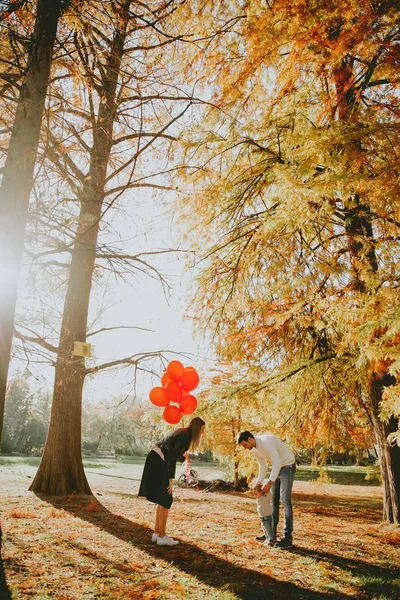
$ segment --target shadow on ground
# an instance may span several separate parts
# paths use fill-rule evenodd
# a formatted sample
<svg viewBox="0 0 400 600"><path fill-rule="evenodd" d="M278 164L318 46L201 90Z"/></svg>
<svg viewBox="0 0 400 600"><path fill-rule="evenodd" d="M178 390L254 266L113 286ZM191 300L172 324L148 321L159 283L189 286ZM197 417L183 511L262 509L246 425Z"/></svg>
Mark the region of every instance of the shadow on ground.
<svg viewBox="0 0 400 600"><path fill-rule="evenodd" d="M0 600L11 600L12 598L11 593L8 587L5 574L2 557L2 531L0 526Z"/></svg>
<svg viewBox="0 0 400 600"><path fill-rule="evenodd" d="M400 596L400 569L389 569L378 565L374 565L364 561L349 558L326 552L307 549L298 546L294 546L286 551L297 555L314 558L328 563L345 571L349 571L360 579L360 593L364 592L366 598L381 598L387 600L398 600Z"/></svg>
<svg viewBox="0 0 400 600"><path fill-rule="evenodd" d="M168 561L176 567L209 586L218 589L229 590L242 600L264 600L268 598L276 600L323 600L342 598L349 598L351 596L316 592L288 582L278 580L253 570L232 564L228 559L230 550L226 547L226 559L218 557L203 550L194 544L182 542L177 547L159 547L151 542L151 532L149 528L112 513L92 496L78 496L66 499L38 495L42 501L52 504L55 508L64 510L114 536L127 543L133 544L137 548L153 557ZM98 509L88 511L87 506L91 503L92 508L95 501Z"/></svg>

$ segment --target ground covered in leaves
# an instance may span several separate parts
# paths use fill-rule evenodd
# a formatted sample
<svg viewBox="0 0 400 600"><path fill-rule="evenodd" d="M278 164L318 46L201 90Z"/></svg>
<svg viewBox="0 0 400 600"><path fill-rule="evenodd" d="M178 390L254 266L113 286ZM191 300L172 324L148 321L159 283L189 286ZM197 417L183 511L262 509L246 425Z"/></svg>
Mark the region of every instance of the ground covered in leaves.
<svg viewBox="0 0 400 600"><path fill-rule="evenodd" d="M266 548L253 538L260 532L254 499L249 494L220 491L209 492L177 487L169 523L169 533L181 541L177 547L159 547L151 542L154 507L144 499L137 497L138 481L116 476L88 475L94 496L40 497L27 491L29 484L25 476L12 476L3 472L0 504L3 533L0 596L1 600L17 599L92 600L96 599L225 600L353 598L384 600L400 599L400 533L398 529L381 525L381 489L376 486L357 486L297 480L294 489L295 525L295 545L290 549Z"/></svg>

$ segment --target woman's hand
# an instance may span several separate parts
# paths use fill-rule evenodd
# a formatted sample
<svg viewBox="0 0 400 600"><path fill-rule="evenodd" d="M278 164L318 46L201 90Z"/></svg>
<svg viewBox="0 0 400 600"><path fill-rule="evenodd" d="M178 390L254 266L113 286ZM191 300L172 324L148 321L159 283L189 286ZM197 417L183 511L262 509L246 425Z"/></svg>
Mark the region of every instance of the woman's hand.
<svg viewBox="0 0 400 600"><path fill-rule="evenodd" d="M170 479L169 482L169 486L167 488L167 493L171 495L172 495L172 479Z"/></svg>

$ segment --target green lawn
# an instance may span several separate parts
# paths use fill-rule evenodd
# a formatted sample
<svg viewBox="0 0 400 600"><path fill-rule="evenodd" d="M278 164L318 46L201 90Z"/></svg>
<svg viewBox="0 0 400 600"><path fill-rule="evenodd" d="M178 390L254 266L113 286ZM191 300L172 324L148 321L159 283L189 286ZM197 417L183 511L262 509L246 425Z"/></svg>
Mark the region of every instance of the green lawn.
<svg viewBox="0 0 400 600"><path fill-rule="evenodd" d="M354 466L342 466L330 465L321 469L307 465L301 465L297 467L296 480L301 481L321 481L346 485L376 486L380 484L372 467ZM84 467L87 472L107 476L112 475L134 480L140 479L145 457L124 456L117 459L108 459L99 457L83 458ZM10 456L0 456L0 467L7 467L25 472L28 478L33 476L40 462L40 457ZM226 479L226 475L217 462L204 462L193 460L192 463L198 472L200 478L205 480ZM181 472L178 464L177 475ZM368 472L370 477L366 479Z"/></svg>

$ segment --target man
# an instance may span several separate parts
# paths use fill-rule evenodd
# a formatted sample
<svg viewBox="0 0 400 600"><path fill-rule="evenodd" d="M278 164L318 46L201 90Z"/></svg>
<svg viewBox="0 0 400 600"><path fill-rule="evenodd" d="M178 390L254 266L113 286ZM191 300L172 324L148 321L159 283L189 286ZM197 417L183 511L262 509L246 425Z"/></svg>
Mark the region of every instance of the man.
<svg viewBox="0 0 400 600"><path fill-rule="evenodd" d="M237 442L244 448L252 451L259 464L259 470L256 487L267 493L271 490L273 509L273 525L274 541L276 537L277 527L279 520L279 501L282 501L284 513L284 525L283 538L274 545L283 548L292 547L293 521L293 515L291 495L296 468L295 456L288 446L277 436L270 434L255 436L250 431L244 431L239 434ZM267 463L271 463L272 466L268 481L263 484L268 468Z"/></svg>

